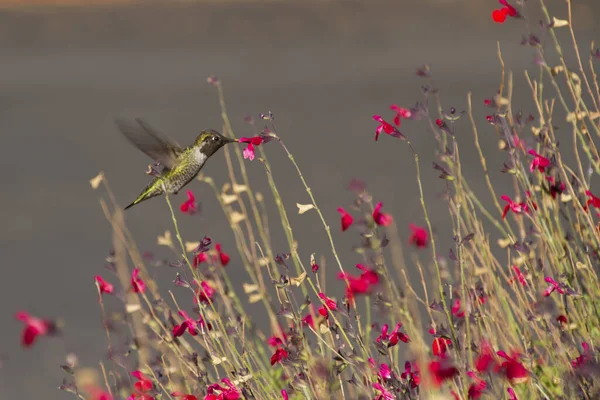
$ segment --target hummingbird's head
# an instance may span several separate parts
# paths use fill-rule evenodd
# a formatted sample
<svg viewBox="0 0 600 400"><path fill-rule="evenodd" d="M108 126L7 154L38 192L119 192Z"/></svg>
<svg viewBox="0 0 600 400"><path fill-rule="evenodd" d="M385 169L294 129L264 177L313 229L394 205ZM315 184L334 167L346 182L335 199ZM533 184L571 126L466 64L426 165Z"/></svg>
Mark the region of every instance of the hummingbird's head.
<svg viewBox="0 0 600 400"><path fill-rule="evenodd" d="M223 146L228 143L237 142L237 139L231 139L226 137L214 130L210 129L206 129L201 132L196 139L194 145L198 147L202 153L209 157L215 153Z"/></svg>

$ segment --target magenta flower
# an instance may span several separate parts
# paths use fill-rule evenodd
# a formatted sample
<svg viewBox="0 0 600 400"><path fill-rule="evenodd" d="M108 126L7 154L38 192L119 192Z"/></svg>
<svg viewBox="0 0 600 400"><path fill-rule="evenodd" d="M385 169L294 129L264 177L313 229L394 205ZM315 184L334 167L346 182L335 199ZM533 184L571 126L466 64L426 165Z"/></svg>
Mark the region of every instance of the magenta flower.
<svg viewBox="0 0 600 400"><path fill-rule="evenodd" d="M216 292L216 290L212 287L211 287L209 283L205 281L202 281L199 288L196 290L197 300L195 300L201 303L209 304L212 300L212 298Z"/></svg>
<svg viewBox="0 0 600 400"><path fill-rule="evenodd" d="M409 228L412 232L409 238L409 242L419 248L423 248L427 247L428 237L428 233L424 227L420 227L410 222Z"/></svg>
<svg viewBox="0 0 600 400"><path fill-rule="evenodd" d="M565 293L564 289L561 288L560 284L550 277L545 277L545 281L551 284L543 291L543 296L547 297L551 295L554 291L556 291L561 294Z"/></svg>
<svg viewBox="0 0 600 400"><path fill-rule="evenodd" d="M527 286L526 278L525 277L518 266L512 266L512 268L514 272L516 278L523 286ZM509 281L511 284L515 282L515 278L511 278Z"/></svg>
<svg viewBox="0 0 600 400"><path fill-rule="evenodd" d="M281 390L282 399L285 400L289 400L288 394L286 390L284 389Z"/></svg>
<svg viewBox="0 0 600 400"><path fill-rule="evenodd" d="M341 214L341 229L343 233L346 230L351 226L353 222L353 218L350 214L346 212L344 208L340 207L336 210Z"/></svg>
<svg viewBox="0 0 600 400"><path fill-rule="evenodd" d="M384 226L388 226L392 223L393 219L391 215L381 212L381 209L383 205L382 202L378 202L375 207L373 213L373 218L376 224L379 225Z"/></svg>
<svg viewBox="0 0 600 400"><path fill-rule="evenodd" d="M380 365L379 372L380 377L385 380L387 379L391 379L392 377L392 372L390 368L387 364L384 363Z"/></svg>
<svg viewBox="0 0 600 400"><path fill-rule="evenodd" d="M237 400L242 398L241 392L228 378L224 378L220 381L226 384L222 386L217 383L212 384L207 387L207 396L203 399L208 400Z"/></svg>
<svg viewBox="0 0 600 400"><path fill-rule="evenodd" d="M552 164L548 158L544 157L536 152L536 151L532 149L528 151L528 154L535 156L530 165L530 171L532 172L536 170L536 169L543 173L547 167L548 167Z"/></svg>
<svg viewBox="0 0 600 400"><path fill-rule="evenodd" d="M396 396L392 393L384 388L381 384L376 382L372 385L375 390L379 392L377 396L376 395L375 400L395 400Z"/></svg>
<svg viewBox="0 0 600 400"><path fill-rule="evenodd" d="M192 215L198 212L197 208L198 204L195 200L195 197L192 191L188 190L187 195L188 199L180 205L180 211L185 214Z"/></svg>
<svg viewBox="0 0 600 400"><path fill-rule="evenodd" d="M507 391L509 395L509 399L507 400L518 400L518 399L515 393L514 389L513 389L509 387L508 389L507 387Z"/></svg>
<svg viewBox="0 0 600 400"><path fill-rule="evenodd" d="M324 293L320 292L318 295L325 303L325 305L321 306L318 310L319 314L327 318L328 316L328 310L333 311L337 310L337 303L332 299L326 296Z"/></svg>
<svg viewBox="0 0 600 400"><path fill-rule="evenodd" d="M245 159L249 159L251 162L255 157L255 152L254 146L258 146L264 142L264 139L260 136L256 136L249 138L245 137L241 137L239 140L240 143L248 143L247 147L243 151L243 155Z"/></svg>
<svg viewBox="0 0 600 400"><path fill-rule="evenodd" d="M15 318L25 323L25 327L21 336L21 343L23 347L28 347L32 346L38 336L43 336L52 334L55 330L55 324L51 321L38 318L32 316L26 312L20 311L15 314Z"/></svg>
<svg viewBox="0 0 600 400"><path fill-rule="evenodd" d="M180 324L174 326L172 332L174 337L178 337L183 335L187 329L190 335L195 336L198 334L198 326L204 326L205 324L201 315L199 321L195 321L191 318L188 315L185 311L181 310L177 313L185 320Z"/></svg>
<svg viewBox="0 0 600 400"><path fill-rule="evenodd" d="M95 276L95 280L97 283L99 290L100 294L107 293L109 294L114 292L114 285L105 281L100 275L96 275L98 276Z"/></svg>
<svg viewBox="0 0 600 400"><path fill-rule="evenodd" d="M178 391L174 391L176 392L171 393L171 396L177 398L182 398L182 400L197 400L197 397L193 395L189 394L186 394Z"/></svg>
<svg viewBox="0 0 600 400"><path fill-rule="evenodd" d="M270 360L271 366L272 366L276 363L280 362L288 358L288 353L285 349L281 348L278 348L272 356Z"/></svg>
<svg viewBox="0 0 600 400"><path fill-rule="evenodd" d="M337 278L348 281L348 285L346 291L346 297L352 302L356 294L369 294L371 291L373 286L377 285L379 281L379 277L377 273L361 264L357 264L356 267L364 272L358 277L352 276L346 273L339 273Z"/></svg>
<svg viewBox="0 0 600 400"><path fill-rule="evenodd" d="M375 137L375 141L377 141L381 132L383 132L391 136L404 139L405 137L398 129L391 124L386 121L379 115L373 115L373 120L380 123L376 129Z"/></svg>
<svg viewBox="0 0 600 400"><path fill-rule="evenodd" d="M392 347L396 345L400 341L405 342L403 343L408 343L410 340L409 336L399 331L402 325L402 324L398 322L393 331L388 335L388 325L386 324L382 325L381 333L376 339L376 343L387 343L387 348Z"/></svg>
<svg viewBox="0 0 600 400"><path fill-rule="evenodd" d="M226 253L221 250L221 244L219 243L218 242L215 246L215 250L217 251L219 260L222 266L224 267L228 264L230 260L230 256Z"/></svg>
<svg viewBox="0 0 600 400"><path fill-rule="evenodd" d="M520 354L514 351L509 357L504 351L499 351L495 354L507 360L501 364L499 371L508 379L511 384L517 384L526 382L529 378L529 374L528 372L521 362L519 362Z"/></svg>
<svg viewBox="0 0 600 400"><path fill-rule="evenodd" d="M401 118L402 118L406 119L411 117L412 113L410 109L402 108L395 104L394 104L390 106L391 110L396 112L396 114L394 118L394 121L395 125L399 127L401 124Z"/></svg>
<svg viewBox="0 0 600 400"><path fill-rule="evenodd" d="M146 285L144 281L139 276L139 268L135 268L132 273L131 283L132 285L132 290L137 293L144 293L146 290Z"/></svg>
<svg viewBox="0 0 600 400"><path fill-rule="evenodd" d="M524 212L529 214L530 210L529 205L525 201L518 203L514 202L510 197L506 195L502 195L500 198L508 203L504 208L502 215L503 220L507 214L509 210L516 214L520 214ZM537 205L534 203L532 203L534 209L537 209ZM529 192L527 194L530 198Z"/></svg>
<svg viewBox="0 0 600 400"><path fill-rule="evenodd" d="M207 261L208 259L208 257L206 253L205 252L201 252L201 253L196 254L193 260L193 267L196 268L202 263Z"/></svg>

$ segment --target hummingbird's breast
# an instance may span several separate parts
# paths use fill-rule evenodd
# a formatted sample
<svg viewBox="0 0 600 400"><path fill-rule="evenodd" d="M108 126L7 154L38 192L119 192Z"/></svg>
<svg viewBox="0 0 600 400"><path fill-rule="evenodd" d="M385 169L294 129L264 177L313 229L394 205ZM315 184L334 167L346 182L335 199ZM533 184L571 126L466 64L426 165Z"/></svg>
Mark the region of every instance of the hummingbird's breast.
<svg viewBox="0 0 600 400"><path fill-rule="evenodd" d="M165 182L167 189L170 193L175 193L177 192L195 178L207 160L207 156L201 152L199 148L189 148L180 157L180 161L174 168L170 170L169 174Z"/></svg>

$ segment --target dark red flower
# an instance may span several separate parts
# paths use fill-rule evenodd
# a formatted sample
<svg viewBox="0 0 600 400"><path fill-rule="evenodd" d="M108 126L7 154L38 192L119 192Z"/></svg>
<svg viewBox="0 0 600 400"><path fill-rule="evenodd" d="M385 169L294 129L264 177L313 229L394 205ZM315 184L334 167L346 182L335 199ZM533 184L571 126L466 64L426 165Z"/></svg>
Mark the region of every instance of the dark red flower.
<svg viewBox="0 0 600 400"><path fill-rule="evenodd" d="M346 273L339 273L337 278L348 281L348 287L347 285L346 295L349 301L352 301L356 294L367 294L371 292L372 287L378 284L379 280L378 274L374 271L367 268L361 264L357 264L356 267L364 272L358 277L352 276Z"/></svg>
<svg viewBox="0 0 600 400"><path fill-rule="evenodd" d="M198 334L199 328L206 329L206 328L211 329L206 324L202 316L200 314L198 322L189 317L185 311L181 310L177 313L185 319L182 323L174 326L172 332L174 337L178 337L183 335L186 330L188 331L190 335L195 336Z"/></svg>
<svg viewBox="0 0 600 400"><path fill-rule="evenodd" d="M413 363L412 366L409 361L405 361L405 371L401 373L401 379L410 381L411 390L419 386L421 378L420 377L420 371L417 364Z"/></svg>
<svg viewBox="0 0 600 400"><path fill-rule="evenodd" d="M255 157L255 152L254 146L258 146L264 142L264 139L260 136L256 136L249 138L245 137L241 137L239 140L240 143L248 143L247 147L243 151L243 155L245 159L249 159L251 162Z"/></svg>
<svg viewBox="0 0 600 400"><path fill-rule="evenodd" d="M557 282L551 277L545 277L545 281L551 285L544 290L543 295L543 296L547 297L551 295L554 291L556 291L561 294L564 294L565 292L558 282Z"/></svg>
<svg viewBox="0 0 600 400"><path fill-rule="evenodd" d="M472 384L471 384L468 390L468 399L479 399L483 394L488 384L482 379L478 377L473 371L469 371L467 375L476 381Z"/></svg>
<svg viewBox="0 0 600 400"><path fill-rule="evenodd" d="M146 290L146 285L144 281L139 276L139 268L135 268L132 272L131 285L132 283L132 290L137 293L144 293Z"/></svg>
<svg viewBox="0 0 600 400"><path fill-rule="evenodd" d="M340 206L337 210L341 215L341 229L343 233L346 230L352 225L353 221L353 217L348 213L341 207Z"/></svg>
<svg viewBox="0 0 600 400"><path fill-rule="evenodd" d="M564 315L558 315L560 316L556 317L556 321L562 326L566 325L568 322L567 317Z"/></svg>
<svg viewBox="0 0 600 400"><path fill-rule="evenodd" d="M444 357L446 354L448 347L451 346L452 342L449 338L438 337L433 340L432 345L432 352L434 356L437 356Z"/></svg>
<svg viewBox="0 0 600 400"><path fill-rule="evenodd" d="M512 384L517 384L526 382L529 378L529 374L523 365L519 362L520 354L515 352L513 352L510 357L503 351L499 351L495 354L507 360L500 365L499 372L503 374Z"/></svg>
<svg viewBox="0 0 600 400"><path fill-rule="evenodd" d="M393 219L392 219L391 215L381 212L381 209L383 205L382 202L378 202L375 207L373 213L373 218L376 224L379 225L384 226L388 226L392 223Z"/></svg>
<svg viewBox="0 0 600 400"><path fill-rule="evenodd" d="M101 296L104 293L109 293L107 294L113 293L114 289L114 285L107 282L99 275L98 275L95 278L96 283L97 281L98 289Z"/></svg>
<svg viewBox="0 0 600 400"><path fill-rule="evenodd" d="M52 321L38 318L32 316L26 312L20 311L15 314L15 318L25 323L25 327L21 336L21 346L28 347L32 346L38 336L43 336L52 334L56 328Z"/></svg>
<svg viewBox="0 0 600 400"><path fill-rule="evenodd" d="M203 262L206 262L208 259L208 257L206 253L204 252L200 252L194 256L193 263L193 267L196 268Z"/></svg>
<svg viewBox="0 0 600 400"><path fill-rule="evenodd" d="M219 243L218 242L215 246L215 248L218 254L219 260L222 266L224 267L228 264L230 260L230 256L221 250L221 244Z"/></svg>
<svg viewBox="0 0 600 400"><path fill-rule="evenodd" d="M285 349L281 348L278 348L272 356L270 360L271 365L273 365L276 363L288 358L288 353Z"/></svg>
<svg viewBox="0 0 600 400"><path fill-rule="evenodd" d="M394 121L395 125L400 126L401 124L401 118L402 118L406 119L411 117L412 113L410 109L402 108L395 104L394 104L390 106L391 110L396 112L396 114L394 118Z"/></svg>
<svg viewBox="0 0 600 400"><path fill-rule="evenodd" d="M409 243L419 248L423 248L427 247L428 238L428 234L425 228L416 225L410 222L409 228L412 232L409 238Z"/></svg>
<svg viewBox="0 0 600 400"><path fill-rule="evenodd" d="M551 165L551 163L549 159L537 153L535 150L532 149L528 151L528 154L535 156L530 165L530 171L532 172L536 170L536 169L540 172L545 172L545 169Z"/></svg>
<svg viewBox="0 0 600 400"><path fill-rule="evenodd" d="M492 98L488 99L484 99L484 105L487 107L492 107L492 108L496 107L496 104L494 99Z"/></svg>
<svg viewBox="0 0 600 400"><path fill-rule="evenodd" d="M198 204L195 200L195 196L194 196L193 192L188 190L187 195L188 199L181 204L180 207L180 211L185 214L192 215L198 212L197 208Z"/></svg>
<svg viewBox="0 0 600 400"><path fill-rule="evenodd" d="M388 335L388 325L386 324L382 325L381 334L376 338L376 342L386 344L387 341L387 348L392 347L396 345L400 341L405 342L403 343L408 343L410 340L409 336L399 331L402 325L402 324L398 322L393 331Z"/></svg>

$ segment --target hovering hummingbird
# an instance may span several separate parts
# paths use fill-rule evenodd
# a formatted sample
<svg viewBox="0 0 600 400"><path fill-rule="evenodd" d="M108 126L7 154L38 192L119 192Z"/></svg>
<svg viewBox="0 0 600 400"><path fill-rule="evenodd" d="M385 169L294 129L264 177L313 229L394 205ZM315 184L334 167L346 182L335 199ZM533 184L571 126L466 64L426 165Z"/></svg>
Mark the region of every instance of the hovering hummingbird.
<svg viewBox="0 0 600 400"><path fill-rule="evenodd" d="M130 142L155 161L162 169L133 202L127 206L125 210L143 201L163 194L165 190L170 194L176 194L182 188L195 178L210 156L211 156L227 143L235 142L239 140L227 138L214 130L208 129L202 131L191 146L183 148L174 141L159 132L140 119L136 119L132 122L116 118L115 123L120 131Z"/></svg>

